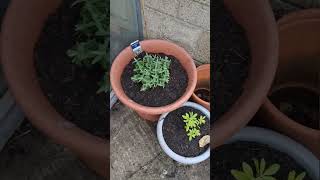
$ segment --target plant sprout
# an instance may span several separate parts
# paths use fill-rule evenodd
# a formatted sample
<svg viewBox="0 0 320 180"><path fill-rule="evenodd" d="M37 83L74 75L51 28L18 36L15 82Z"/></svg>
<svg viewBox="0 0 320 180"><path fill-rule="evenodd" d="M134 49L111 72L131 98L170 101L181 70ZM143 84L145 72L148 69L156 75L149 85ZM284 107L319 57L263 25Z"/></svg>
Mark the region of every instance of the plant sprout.
<svg viewBox="0 0 320 180"><path fill-rule="evenodd" d="M200 130L200 126L204 124L205 124L205 116L201 116L198 118L197 119L198 114L193 112L189 112L183 115L182 116L184 123L185 121L185 125L184 127L188 137L190 141L198 136L200 136L201 135Z"/></svg>
<svg viewBox="0 0 320 180"><path fill-rule="evenodd" d="M306 174L307 173L303 172L296 176L296 172L293 170L294 171L290 171L290 173L288 175L288 180L303 180L306 175Z"/></svg>
<svg viewBox="0 0 320 180"><path fill-rule="evenodd" d="M253 170L253 169L250 165L245 162L242 163L242 171L238 170L231 170L231 173L236 180L277 180L272 176L275 174L279 171L280 167L280 165L278 164L273 164L268 167L266 167L266 163L264 159L261 159L260 163L257 159L253 159L255 167L255 174Z"/></svg>
<svg viewBox="0 0 320 180"><path fill-rule="evenodd" d="M106 73L109 68L109 57L108 53L109 43L109 25L108 21L109 13L109 0L105 1L106 0L76 0L71 6L81 5L80 15L80 19L78 23L75 27L78 37L77 43L69 50L67 51L67 55L72 58L72 63L79 65L90 67L93 65L98 64ZM107 72L99 83L100 87L97 92L106 92L109 88L108 81L109 83Z"/></svg>
<svg viewBox="0 0 320 180"><path fill-rule="evenodd" d="M142 59L140 58L135 59L133 63L134 63L134 74L131 78L131 80L138 83L142 83L141 91L145 91L149 89L154 88L159 86L164 88L167 83L169 82L170 74L169 69L171 61L166 57L161 57L156 55L152 55L146 54Z"/></svg>

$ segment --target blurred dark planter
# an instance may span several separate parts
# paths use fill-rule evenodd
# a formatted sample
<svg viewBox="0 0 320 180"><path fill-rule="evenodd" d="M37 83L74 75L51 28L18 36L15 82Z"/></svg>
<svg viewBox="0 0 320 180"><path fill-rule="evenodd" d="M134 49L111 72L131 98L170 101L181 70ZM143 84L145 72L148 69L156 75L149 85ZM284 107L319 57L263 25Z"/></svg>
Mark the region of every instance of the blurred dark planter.
<svg viewBox="0 0 320 180"><path fill-rule="evenodd" d="M244 29L249 43L251 54L251 64L249 68L249 74L244 85L243 93L227 112L211 126L211 136L214 140L210 147L214 148L220 145L224 144L224 142L248 123L258 110L261 105L264 101L270 88L276 71L278 52L278 39L277 26L268 0L250 1L250 3L243 3L243 1L235 0L224 0L225 4L235 19Z"/></svg>
<svg viewBox="0 0 320 180"><path fill-rule="evenodd" d="M277 92L279 89L288 88L298 89L299 88L313 93L315 97L313 98L319 98L320 94L319 80L320 66L320 10L310 9L312 10L305 10L293 13L283 17L278 23L279 29L280 48L279 49L279 64L273 87L270 95ZM284 114L268 99L267 99L258 114L260 118L270 127L294 139L307 147L320 159L320 132L319 127L315 127L311 128L298 123Z"/></svg>
<svg viewBox="0 0 320 180"><path fill-rule="evenodd" d="M307 174L314 180L318 180L320 177L320 169L319 160L307 149L302 145L287 137L283 135L273 131L267 129L255 127L245 127L235 134L232 138L227 141L227 143L232 143L241 141L244 142L251 142L266 145L275 150L282 152L286 154L296 161L299 165L305 169Z"/></svg>
<svg viewBox="0 0 320 180"><path fill-rule="evenodd" d="M2 24L1 57L3 65L4 73L8 81L8 85L17 102L22 108L24 112L33 125L56 142L68 148L72 151L91 168L104 177L108 177L109 171L109 145L106 140L92 135L82 130L62 117L51 105L41 90L38 82L34 65L34 48L48 15L54 12L62 0L30 0L26 1L12 0L8 8Z"/></svg>

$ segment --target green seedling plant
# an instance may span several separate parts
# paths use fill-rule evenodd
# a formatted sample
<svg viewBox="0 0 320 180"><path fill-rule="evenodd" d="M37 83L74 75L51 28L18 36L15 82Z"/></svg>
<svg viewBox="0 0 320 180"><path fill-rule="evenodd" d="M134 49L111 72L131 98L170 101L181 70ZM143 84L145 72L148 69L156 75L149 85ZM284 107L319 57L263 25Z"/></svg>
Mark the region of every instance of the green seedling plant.
<svg viewBox="0 0 320 180"><path fill-rule="evenodd" d="M290 171L288 175L288 180L303 180L306 175L306 173L304 172L301 173L296 176L296 172L293 170L294 171Z"/></svg>
<svg viewBox="0 0 320 180"><path fill-rule="evenodd" d="M169 57L162 57L155 55L146 54L142 59L140 58L135 58L134 62L134 74L131 78L131 80L137 83L141 83L142 84L141 91L145 91L156 87L160 87L164 88L167 83L168 83L170 78L170 74L169 69L171 62L168 58Z"/></svg>
<svg viewBox="0 0 320 180"><path fill-rule="evenodd" d="M67 55L72 59L72 63L76 64L80 66L90 67L94 65L99 65L102 70L106 72L98 83L100 87L97 91L98 93L105 92L109 90L108 79L107 73L109 68L109 56L108 52L109 46L109 25L108 21L109 13L109 0L90 0L77 0L71 5L74 6L78 5L81 6L79 22L75 27L77 38L77 42L71 49L67 51Z"/></svg>
<svg viewBox="0 0 320 180"><path fill-rule="evenodd" d="M197 117L198 115L197 113L191 112L187 112L186 114L182 115L183 121L185 124L184 128L188 137L189 141L192 141L192 139L196 138L196 137L201 135L200 130L200 126L204 124L205 124L205 116L199 116L199 118Z"/></svg>
<svg viewBox="0 0 320 180"><path fill-rule="evenodd" d="M274 175L279 171L280 167L280 165L278 164L273 164L268 167L267 168L266 163L264 159L261 159L260 162L256 159L253 159L253 160L255 167L255 174L253 170L253 169L248 163L244 162L242 164L242 171L238 170L231 170L231 173L236 180L277 180L272 176Z"/></svg>

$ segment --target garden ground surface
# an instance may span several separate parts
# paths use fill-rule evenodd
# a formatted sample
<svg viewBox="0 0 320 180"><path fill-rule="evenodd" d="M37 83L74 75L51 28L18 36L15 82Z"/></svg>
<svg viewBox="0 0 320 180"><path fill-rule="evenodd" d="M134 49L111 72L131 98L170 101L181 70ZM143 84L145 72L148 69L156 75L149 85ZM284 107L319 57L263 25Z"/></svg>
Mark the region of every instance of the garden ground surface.
<svg viewBox="0 0 320 180"><path fill-rule="evenodd" d="M111 128L111 140L110 144L111 150L111 179L122 180L126 179L133 180L154 180L158 179L181 180L204 180L210 178L210 159L196 165L183 165L178 163L165 154L158 143L156 135L156 123L151 123L139 118L137 114L132 110L126 107L122 104L118 102L112 109L110 122Z"/></svg>

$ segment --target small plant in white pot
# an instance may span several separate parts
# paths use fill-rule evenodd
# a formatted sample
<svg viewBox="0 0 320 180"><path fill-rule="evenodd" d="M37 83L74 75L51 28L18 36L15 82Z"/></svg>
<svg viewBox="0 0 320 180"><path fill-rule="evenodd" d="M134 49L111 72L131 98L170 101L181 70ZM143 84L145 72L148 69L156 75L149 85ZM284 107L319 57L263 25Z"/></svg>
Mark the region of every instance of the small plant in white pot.
<svg viewBox="0 0 320 180"><path fill-rule="evenodd" d="M161 116L157 125L157 136L159 143L161 147L168 156L177 161L183 164L194 164L199 163L205 160L210 157L210 149L209 145L210 141L210 113L207 109L200 105L192 102L186 102L183 106L175 110L161 115Z"/></svg>

